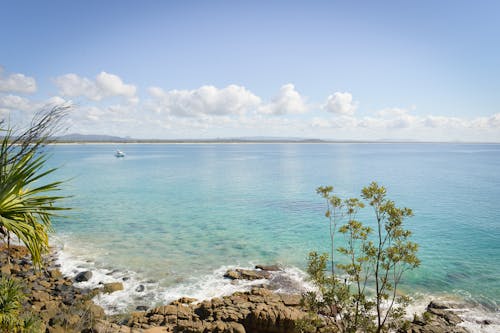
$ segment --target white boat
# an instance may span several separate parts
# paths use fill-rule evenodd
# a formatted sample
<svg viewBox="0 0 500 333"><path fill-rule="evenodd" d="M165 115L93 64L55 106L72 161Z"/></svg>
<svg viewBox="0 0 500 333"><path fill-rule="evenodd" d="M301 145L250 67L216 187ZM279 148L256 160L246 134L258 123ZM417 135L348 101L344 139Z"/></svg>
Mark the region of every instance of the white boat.
<svg viewBox="0 0 500 333"><path fill-rule="evenodd" d="M121 150L117 150L115 154L115 157L119 158L121 157L125 157L125 152L124 154Z"/></svg>

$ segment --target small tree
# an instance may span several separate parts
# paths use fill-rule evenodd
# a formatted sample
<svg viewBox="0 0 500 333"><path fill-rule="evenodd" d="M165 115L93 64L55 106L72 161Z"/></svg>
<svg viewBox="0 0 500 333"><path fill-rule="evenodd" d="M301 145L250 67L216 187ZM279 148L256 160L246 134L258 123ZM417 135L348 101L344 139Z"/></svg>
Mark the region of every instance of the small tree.
<svg viewBox="0 0 500 333"><path fill-rule="evenodd" d="M397 290L404 272L419 266L420 262L416 255L418 245L410 241L411 231L403 229L403 221L413 215L410 209L396 207L394 202L386 198L386 189L373 182L367 187L363 188L361 197L374 209L375 221L373 228L357 220L358 212L366 206L357 197L343 200L333 194L333 187L319 187L317 191L327 202L326 216L329 220L331 246L330 271L327 275L328 254L318 255L315 251L309 254L308 273L312 282L317 286L317 292L309 292L304 295L304 301L313 313L318 313L340 332L379 332L396 327L401 324L408 298L397 294ZM334 237L336 230L344 236L344 246L336 246ZM340 253L342 260L337 263L335 253ZM346 222L338 227L341 221Z"/></svg>

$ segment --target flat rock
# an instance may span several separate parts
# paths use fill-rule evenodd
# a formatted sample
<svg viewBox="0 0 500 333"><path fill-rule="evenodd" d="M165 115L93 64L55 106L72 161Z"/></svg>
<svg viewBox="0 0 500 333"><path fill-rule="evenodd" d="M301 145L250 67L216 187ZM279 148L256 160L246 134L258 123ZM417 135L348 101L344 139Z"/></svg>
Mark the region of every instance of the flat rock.
<svg viewBox="0 0 500 333"><path fill-rule="evenodd" d="M225 273L224 277L234 280L242 279L243 280L250 280L267 279L270 277L270 273L268 271L256 270L238 269L234 269L236 270L229 270Z"/></svg>
<svg viewBox="0 0 500 333"><path fill-rule="evenodd" d="M103 286L103 292L108 293L112 293L116 291L123 290L124 288L122 283L120 282L113 282L111 283L105 283Z"/></svg>

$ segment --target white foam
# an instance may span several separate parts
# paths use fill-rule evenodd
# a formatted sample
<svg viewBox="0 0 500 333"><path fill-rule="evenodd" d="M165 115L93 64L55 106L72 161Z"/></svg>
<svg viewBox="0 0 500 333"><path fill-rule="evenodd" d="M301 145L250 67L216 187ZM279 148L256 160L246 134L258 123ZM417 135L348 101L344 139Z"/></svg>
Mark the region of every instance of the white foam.
<svg viewBox="0 0 500 333"><path fill-rule="evenodd" d="M191 297L200 301L217 297L226 296L238 291L249 291L252 287L265 284L277 292L284 293L302 293L316 288L307 280L307 273L295 267L284 267L282 271L271 272L270 280L230 280L223 277L224 273L229 269L233 269L237 266L221 266L209 274L190 278L182 282L166 287L161 285L159 281L154 282L136 272L125 270L118 270L107 267L98 267L95 263L102 255L88 253L84 255L68 251L59 243L57 255L61 271L64 275L72 278L80 272L89 270L93 273L91 279L85 282L75 283L75 286L83 288L93 288L100 287L102 283L117 282L122 282L125 289L108 294L100 294L94 298L94 302L104 308L107 314L116 314L134 310L139 305L151 307L169 303L182 297ZM465 327L472 333L487 333L500 332L500 313L489 311L478 304L469 305L464 303L463 307L452 310L465 321L460 325ZM413 300L407 309L407 316L410 320L414 314L422 315L431 300L450 301L450 297L419 294L413 296ZM250 264L246 267L238 266L238 268L252 269L254 265ZM141 285L145 288L142 292L135 290ZM456 304L457 298L451 300ZM486 326L485 321L491 322Z"/></svg>

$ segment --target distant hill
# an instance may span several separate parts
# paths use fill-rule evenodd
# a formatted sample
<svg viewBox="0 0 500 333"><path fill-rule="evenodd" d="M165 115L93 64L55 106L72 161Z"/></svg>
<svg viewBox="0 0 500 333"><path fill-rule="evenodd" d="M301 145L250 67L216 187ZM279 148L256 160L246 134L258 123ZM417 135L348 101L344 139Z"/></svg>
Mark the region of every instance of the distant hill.
<svg viewBox="0 0 500 333"><path fill-rule="evenodd" d="M56 142L121 142L134 141L129 138L124 138L115 136L105 135L87 135L75 133L61 136L54 138Z"/></svg>
<svg viewBox="0 0 500 333"><path fill-rule="evenodd" d="M312 142L310 143L319 142L329 142L324 140L289 137L266 137L262 136L248 137L226 138L200 139L135 139L128 137L125 138L116 136L91 134L90 135L74 133L66 135L60 136L53 139L57 142L71 142L82 143L86 142L93 143L105 142L128 143L146 143L150 142L155 143L159 143L163 142L168 143L194 143L198 142L207 143L235 143L242 142L240 143L253 142L274 142L278 143L283 142Z"/></svg>
<svg viewBox="0 0 500 333"><path fill-rule="evenodd" d="M209 138L201 139L139 139L128 137L120 137L116 136L92 134L88 135L84 134L74 133L53 138L55 142L66 143L435 143L431 141L423 141L403 139L390 139L368 140L334 140L309 138L291 137L254 136L242 137Z"/></svg>

